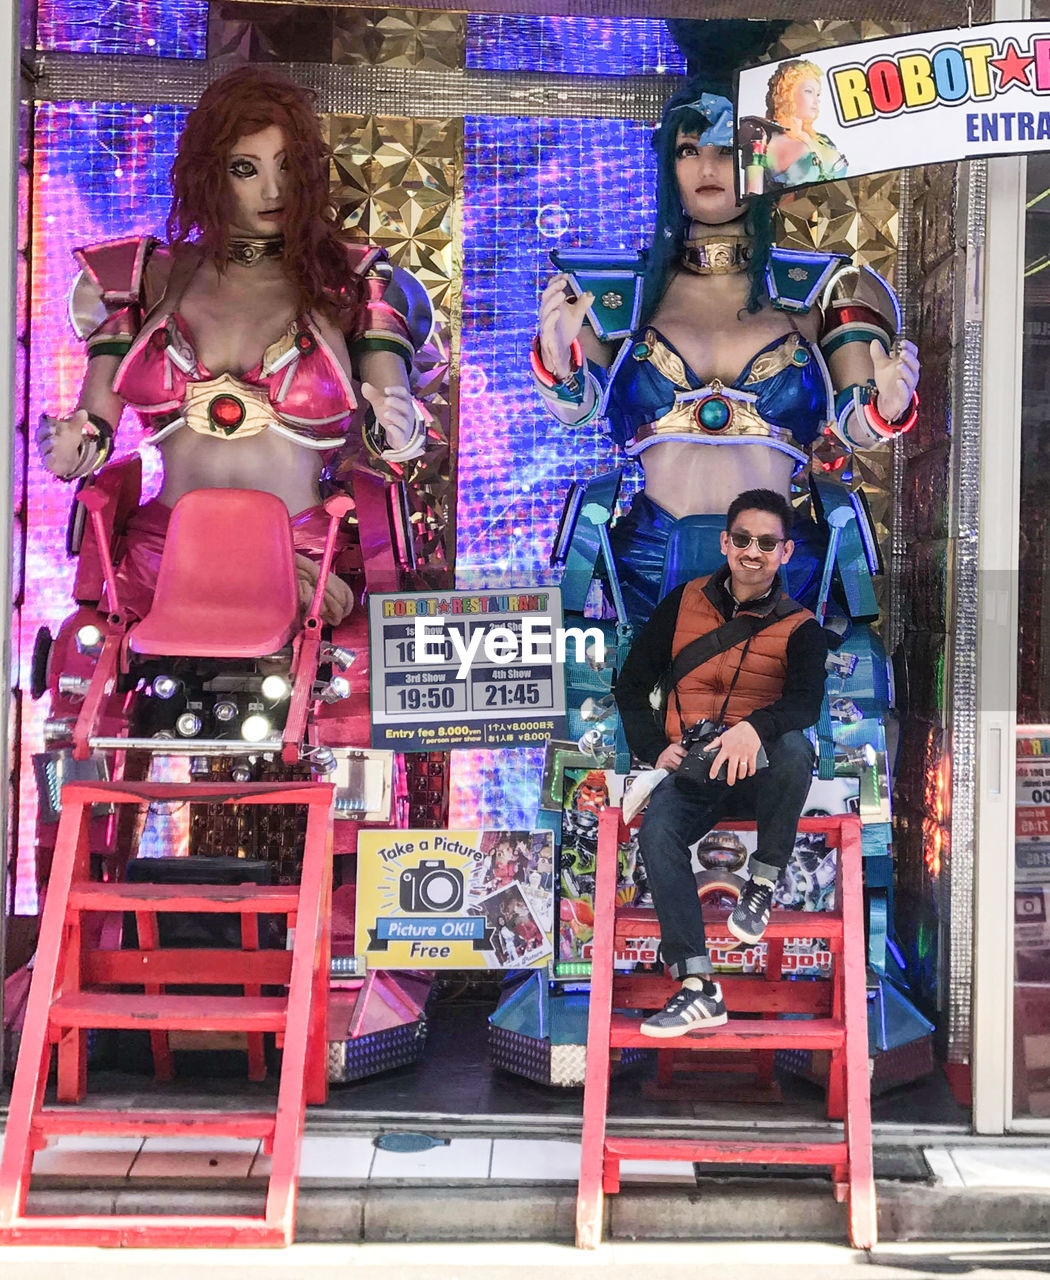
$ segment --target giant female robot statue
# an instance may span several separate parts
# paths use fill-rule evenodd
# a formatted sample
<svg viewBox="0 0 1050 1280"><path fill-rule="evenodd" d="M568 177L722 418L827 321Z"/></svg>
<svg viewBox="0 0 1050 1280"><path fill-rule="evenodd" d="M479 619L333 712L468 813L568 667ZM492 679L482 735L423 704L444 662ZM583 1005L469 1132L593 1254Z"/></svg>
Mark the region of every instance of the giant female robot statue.
<svg viewBox="0 0 1050 1280"><path fill-rule="evenodd" d="M413 277L387 264L384 251L342 240L328 198L328 155L310 93L278 74L245 66L212 83L188 118L172 171L173 196L166 244L143 234L77 251L82 272L71 295L71 317L90 357L77 405L67 417L42 417L37 439L45 467L65 481L87 476L107 462L124 404L135 409L164 461L160 494L133 514L118 578L123 606L141 617L149 607L171 507L184 493L205 487L267 491L282 499L292 517L302 601L310 602L328 520L320 504L324 469L345 450L356 405L354 378L369 403L364 442L373 456L404 462L423 452L426 432L409 390L408 368L429 330L429 303ZM353 602L346 584L332 574L324 603L325 621L339 622Z"/></svg>
<svg viewBox="0 0 1050 1280"><path fill-rule="evenodd" d="M856 268L842 255L788 251L772 247L772 199L766 195L738 201L735 193L732 104L693 80L670 99L654 139L659 169L658 214L650 247L639 255L570 250L553 256L562 269L545 288L532 364L540 393L556 418L573 427L604 415L617 444L644 469L644 488L612 532L612 545L627 615L635 626L645 621L657 601L676 585L718 565L717 535L731 499L748 488L767 487L789 495L792 477L821 433L831 430L850 448L867 448L888 440L913 424L919 366L914 345L897 339L899 312L890 287L874 272Z"/></svg>

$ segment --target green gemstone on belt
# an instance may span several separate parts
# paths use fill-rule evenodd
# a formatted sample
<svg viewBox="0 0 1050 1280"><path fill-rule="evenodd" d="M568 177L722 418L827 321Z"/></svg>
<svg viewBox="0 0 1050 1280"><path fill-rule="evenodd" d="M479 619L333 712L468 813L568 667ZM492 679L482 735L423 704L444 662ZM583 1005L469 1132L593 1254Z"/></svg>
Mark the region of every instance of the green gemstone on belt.
<svg viewBox="0 0 1050 1280"><path fill-rule="evenodd" d="M721 430L728 424L730 417L730 408L727 402L719 397L712 397L701 404L698 411L698 420L703 427L709 430Z"/></svg>
<svg viewBox="0 0 1050 1280"><path fill-rule="evenodd" d="M792 356L793 362L799 366L805 366L809 361L809 353L803 348L799 347L794 352Z"/></svg>
<svg viewBox="0 0 1050 1280"><path fill-rule="evenodd" d="M649 344L645 342L639 342L633 347L632 352L633 358L640 361L648 359L651 353L651 349Z"/></svg>

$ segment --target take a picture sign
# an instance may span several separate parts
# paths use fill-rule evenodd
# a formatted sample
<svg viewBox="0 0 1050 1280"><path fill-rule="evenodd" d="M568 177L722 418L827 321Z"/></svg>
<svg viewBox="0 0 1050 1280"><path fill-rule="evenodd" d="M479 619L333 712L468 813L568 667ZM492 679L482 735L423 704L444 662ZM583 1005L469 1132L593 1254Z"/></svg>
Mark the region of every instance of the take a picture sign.
<svg viewBox="0 0 1050 1280"><path fill-rule="evenodd" d="M357 947L370 969L516 969L544 967L552 960L555 854L552 831L363 830L359 831L356 912Z"/></svg>
<svg viewBox="0 0 1050 1280"><path fill-rule="evenodd" d="M999 23L897 36L820 50L739 72L736 102L740 192L754 194L938 162L1050 150L1050 20Z"/></svg>

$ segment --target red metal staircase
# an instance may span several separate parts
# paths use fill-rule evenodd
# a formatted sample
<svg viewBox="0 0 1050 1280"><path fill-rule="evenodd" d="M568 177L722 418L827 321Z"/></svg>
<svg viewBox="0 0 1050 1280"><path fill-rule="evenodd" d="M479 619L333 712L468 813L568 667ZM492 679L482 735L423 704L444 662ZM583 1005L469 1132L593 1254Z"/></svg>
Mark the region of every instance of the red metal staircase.
<svg viewBox="0 0 1050 1280"><path fill-rule="evenodd" d="M622 1159L659 1159L713 1163L822 1165L830 1167L836 1199L847 1201L850 1242L857 1248L873 1248L877 1235L871 1143L860 822L851 816L802 819L799 831L822 833L838 851L835 909L824 913L774 911L765 934L768 951L763 975L719 975L730 1019L723 1028L656 1042L639 1031L644 1011L660 1009L679 983L656 975L616 975L613 969L614 949L631 938L660 936L655 911L616 906L617 847L621 829L621 811L609 807L600 814L581 1165L577 1204L577 1246L594 1249L601 1241L605 1195L619 1191ZM657 1047L662 1051L704 1051L797 1049L830 1051L827 1117L844 1122L841 1140L777 1143L764 1137L735 1141L613 1137L606 1132L611 1049ZM815 936L828 939L833 964L830 979L790 980L781 972L784 940ZM709 941L734 941L725 927L726 913L704 912ZM754 825L735 821L723 825L739 830Z"/></svg>
<svg viewBox="0 0 1050 1280"><path fill-rule="evenodd" d="M166 1246L282 1246L292 1243L305 1106L327 1098L327 989L330 943L332 785L309 783L72 783L66 787L0 1163L0 1243ZM260 1138L273 1161L262 1216L147 1215L101 1216L25 1215L34 1152L60 1134ZM301 884L282 887L103 883L91 880L88 840L92 805L162 802L309 806ZM159 1066L168 1063L168 1031L248 1032L250 1073L262 1078L262 1033L274 1033L283 1050L275 1111L122 1111L43 1105L53 1045L57 1046L57 1103L78 1104L87 1092L87 1031L99 1028L148 1029ZM157 915L182 912L240 914L241 948L165 949L158 945ZM138 924L137 949L105 950L92 945L91 912L134 911ZM259 949L259 920L262 915L286 916L291 950ZM167 994L170 985L237 985L244 995ZM282 995L261 995L263 988L285 988Z"/></svg>

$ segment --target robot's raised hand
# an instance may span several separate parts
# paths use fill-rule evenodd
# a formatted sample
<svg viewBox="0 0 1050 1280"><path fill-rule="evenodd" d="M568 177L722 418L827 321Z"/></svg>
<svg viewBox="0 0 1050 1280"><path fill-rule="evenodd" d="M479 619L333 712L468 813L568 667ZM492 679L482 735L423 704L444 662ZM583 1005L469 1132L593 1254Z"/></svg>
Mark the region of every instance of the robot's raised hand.
<svg viewBox="0 0 1050 1280"><path fill-rule="evenodd" d="M567 378L571 370L571 345L581 333L587 310L594 301L594 295L588 292L577 298L572 292L568 277L562 272L551 278L542 294L539 323L540 352L545 368L559 379Z"/></svg>
<svg viewBox="0 0 1050 1280"><path fill-rule="evenodd" d="M42 463L49 472L61 478L72 476L78 465L80 449L84 439L84 429L89 420L87 412L81 408L67 418L55 418L45 414L41 415L36 433L36 442Z"/></svg>
<svg viewBox="0 0 1050 1280"><path fill-rule="evenodd" d="M899 340L889 355L878 341L872 341L869 348L874 369L874 379L878 392L877 409L882 418L889 422L893 422L902 417L910 404L918 383L920 370L917 348L911 341Z"/></svg>

